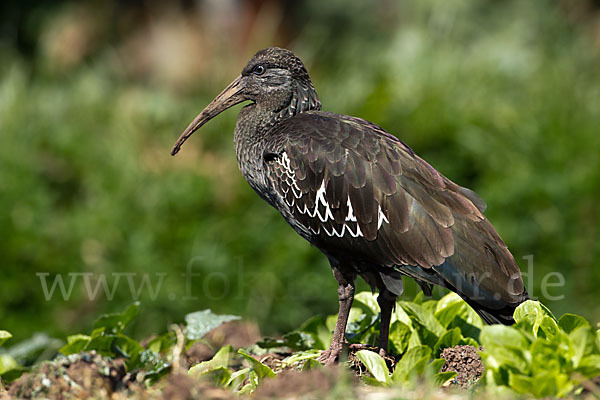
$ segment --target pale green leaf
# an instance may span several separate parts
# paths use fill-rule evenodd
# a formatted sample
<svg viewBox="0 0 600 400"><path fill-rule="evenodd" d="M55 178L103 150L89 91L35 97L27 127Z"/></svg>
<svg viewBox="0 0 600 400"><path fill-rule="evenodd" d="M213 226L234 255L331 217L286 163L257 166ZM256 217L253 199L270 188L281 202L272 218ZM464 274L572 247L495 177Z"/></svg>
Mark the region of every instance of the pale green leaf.
<svg viewBox="0 0 600 400"><path fill-rule="evenodd" d="M371 374L376 381L381 385L386 386L390 384L390 374L384 359L378 354L372 351L366 350L361 350L355 353L356 356L363 364Z"/></svg>
<svg viewBox="0 0 600 400"><path fill-rule="evenodd" d="M122 332L125 328L139 313L140 304L139 302L135 302L128 306L126 310L121 313L104 314L96 320L93 326L93 329L103 329L104 332L112 334L117 334Z"/></svg>
<svg viewBox="0 0 600 400"><path fill-rule="evenodd" d="M194 376L201 375L213 369L222 368L220 367L228 368L233 351L232 346L228 345L223 347L215 354L211 360L205 361L197 364L193 366L189 369L188 374Z"/></svg>
<svg viewBox="0 0 600 400"><path fill-rule="evenodd" d="M379 305L377 301L377 296L370 292L364 291L357 293L354 297L354 301L362 304L375 315L378 315L380 311Z"/></svg>
<svg viewBox="0 0 600 400"><path fill-rule="evenodd" d="M185 319L187 327L187 339L194 340L200 339L206 335L207 333L224 323L227 322L240 319L240 316L230 315L219 315L212 313L210 309L194 312L186 315Z"/></svg>
<svg viewBox="0 0 600 400"><path fill-rule="evenodd" d="M594 344L594 337L592 329L588 326L582 326L575 329L568 335L571 342L574 352L571 358L571 363L572 361L574 367L577 368L584 356L592 352Z"/></svg>
<svg viewBox="0 0 600 400"><path fill-rule="evenodd" d="M247 367L234 372L230 375L230 378L226 385L230 387L233 391L238 391L241 387L243 383L246 379L250 373L251 369L251 368Z"/></svg>
<svg viewBox="0 0 600 400"><path fill-rule="evenodd" d="M11 338L12 338L12 333L11 335L8 331L2 330L0 330L0 346L2 346L5 342Z"/></svg>
<svg viewBox="0 0 600 400"><path fill-rule="evenodd" d="M19 364L17 362L13 357L6 354L0 354L0 375L2 375L9 371L13 370L14 369L20 368Z"/></svg>
<svg viewBox="0 0 600 400"><path fill-rule="evenodd" d="M586 319L581 316L573 314L566 313L561 316L558 322L560 328L567 333L567 334L580 327L584 327L585 326L590 327L589 323Z"/></svg>
<svg viewBox="0 0 600 400"><path fill-rule="evenodd" d="M433 348L433 356L438 357L445 348L450 348L460 344L463 339L461 331L458 327L447 331L440 337L436 343Z"/></svg>
<svg viewBox="0 0 600 400"><path fill-rule="evenodd" d="M431 348L427 346L416 346L409 349L402 357L395 367L394 373L392 374L391 378L393 382L402 383L408 382L413 375L422 373L431 356Z"/></svg>
<svg viewBox="0 0 600 400"><path fill-rule="evenodd" d="M78 353L84 350L91 341L91 337L87 335L78 334L74 335L68 336L67 340L67 344L60 348L59 352L65 355L68 355Z"/></svg>
<svg viewBox="0 0 600 400"><path fill-rule="evenodd" d="M257 360L251 355L243 349L239 349L237 353L241 355L249 362L252 369L256 374L259 380L259 381L266 377L273 377L276 375L272 369L266 365Z"/></svg>
<svg viewBox="0 0 600 400"><path fill-rule="evenodd" d="M390 327L389 339L398 353L404 353L409 346L411 336L413 332L409 326L398 320L392 323Z"/></svg>
<svg viewBox="0 0 600 400"><path fill-rule="evenodd" d="M457 372L453 371L448 371L444 372L440 372L434 375L431 379L432 384L435 386L442 386L449 381L453 379L457 376Z"/></svg>

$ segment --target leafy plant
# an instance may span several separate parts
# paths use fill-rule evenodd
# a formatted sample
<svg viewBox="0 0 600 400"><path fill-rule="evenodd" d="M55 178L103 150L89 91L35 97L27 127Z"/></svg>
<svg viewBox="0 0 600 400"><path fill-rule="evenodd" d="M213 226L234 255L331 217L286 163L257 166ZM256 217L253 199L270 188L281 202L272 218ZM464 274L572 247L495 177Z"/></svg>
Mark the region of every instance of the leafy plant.
<svg viewBox="0 0 600 400"><path fill-rule="evenodd" d="M59 351L65 355L94 350L103 356L112 357L122 357L126 359L126 366L128 371L142 371L145 379L152 383L168 372L171 368L175 346L180 345L179 352L195 341L201 339L210 331L225 322L237 319L240 317L229 315L217 315L208 310L204 310L188 314L185 318L186 324L184 343L178 344L175 332L170 331L154 338L144 347L139 342L123 333L124 329L139 315L140 302L135 302L120 313L106 314L100 317L94 324L90 335L78 334L67 337L67 343ZM221 360L227 351L227 347L223 347L216 355L220 356L215 360Z"/></svg>
<svg viewBox="0 0 600 400"><path fill-rule="evenodd" d="M438 301L432 300L422 303L422 298L419 294L414 301L399 301L392 315L390 331L390 343L395 354L402 354L414 347L425 345L432 349L433 356L438 357L444 348L459 345L469 345L478 346L479 333L483 324L479 316L455 293L449 293ZM375 295L369 292L360 292L355 297L358 306L354 308L350 319L360 323L354 325L350 324L348 330L351 342L375 344L378 337L377 323L373 323L373 318L377 318L379 310Z"/></svg>
<svg viewBox="0 0 600 400"><path fill-rule="evenodd" d="M36 333L30 338L20 342L8 348L3 348L4 343L13 337L8 331L0 331L0 377L7 382L11 382L21 376L24 372L28 371L30 366L53 357L63 342L61 340L52 338L44 333Z"/></svg>
<svg viewBox="0 0 600 400"><path fill-rule="evenodd" d="M537 301L527 301L519 306L513 315L517 325L510 327L496 325L483 327L481 334L481 343L486 351L480 352L486 368L485 380L488 386L506 386L519 393L530 394L539 397L561 397L580 391L582 382L600 375L600 330L594 330L586 319L573 314L564 314L558 321L547 308Z"/></svg>
<svg viewBox="0 0 600 400"><path fill-rule="evenodd" d="M0 377L8 380L6 375L9 373L19 369L19 365L13 357L7 354L0 353ZM7 341L13 336L8 332L0 329L0 348Z"/></svg>
<svg viewBox="0 0 600 400"><path fill-rule="evenodd" d="M432 351L430 347L424 346L415 346L405 353L395 367L394 372L390 374L385 361L380 355L372 351L366 350L357 351L356 356L366 368L372 376L362 376L363 380L370 384L389 386L393 384L404 385L412 385L418 376L426 376L435 386L440 386L456 376L456 371L439 372L441 368L444 364L446 360L440 359L431 360Z"/></svg>
<svg viewBox="0 0 600 400"><path fill-rule="evenodd" d="M236 355L231 346L224 346L217 352L211 360L202 362L193 366L189 369L188 374L197 378L208 378L216 385L220 387L229 388L233 391L239 394L245 394L254 392L262 380L276 376L275 372L269 367L255 358L247 350L239 349ZM239 365L240 358L246 361L249 366L236 371L229 368L236 357Z"/></svg>

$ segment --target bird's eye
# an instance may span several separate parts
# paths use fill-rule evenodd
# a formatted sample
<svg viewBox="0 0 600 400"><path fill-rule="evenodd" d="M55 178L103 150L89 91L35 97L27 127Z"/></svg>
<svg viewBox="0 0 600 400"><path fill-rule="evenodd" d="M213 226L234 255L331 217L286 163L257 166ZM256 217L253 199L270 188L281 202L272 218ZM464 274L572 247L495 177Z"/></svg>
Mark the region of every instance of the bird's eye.
<svg viewBox="0 0 600 400"><path fill-rule="evenodd" d="M263 65L257 65L253 68L252 72L257 75L261 75L265 73L266 69Z"/></svg>

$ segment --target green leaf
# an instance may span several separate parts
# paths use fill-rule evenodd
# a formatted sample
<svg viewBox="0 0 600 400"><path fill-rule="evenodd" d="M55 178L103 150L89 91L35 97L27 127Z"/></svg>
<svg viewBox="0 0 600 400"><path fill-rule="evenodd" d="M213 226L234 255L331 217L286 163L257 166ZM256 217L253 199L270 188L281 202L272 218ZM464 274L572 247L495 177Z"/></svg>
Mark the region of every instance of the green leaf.
<svg viewBox="0 0 600 400"><path fill-rule="evenodd" d="M196 375L199 376L206 377L210 379L216 386L223 387L227 386L231 380L231 376L232 376L231 372L228 368L220 366L207 371L200 375Z"/></svg>
<svg viewBox="0 0 600 400"><path fill-rule="evenodd" d="M447 331L440 337L436 343L433 348L433 355L438 358L444 348L450 348L460 344L463 339L461 331L458 327Z"/></svg>
<svg viewBox="0 0 600 400"><path fill-rule="evenodd" d="M117 334L122 332L125 328L139 313L140 304L139 302L135 302L128 306L126 310L121 313L104 314L94 323L93 328L94 330L99 329L103 329L106 334Z"/></svg>
<svg viewBox="0 0 600 400"><path fill-rule="evenodd" d="M94 350L103 356L112 357L123 357L128 359L127 364L127 369L129 371L138 367L139 357L140 353L145 349L135 340L127 336L120 334L115 335L111 334L92 337L91 338L85 347L86 351ZM68 345L63 349L67 352L75 349L80 345L79 342L86 340L83 338L74 338L72 345Z"/></svg>
<svg viewBox="0 0 600 400"><path fill-rule="evenodd" d="M483 321L471 307L459 296L455 293L451 292L439 300L434 311L435 316L446 329L460 328L462 334L465 338L469 337L478 340L481 329L483 325Z"/></svg>
<svg viewBox="0 0 600 400"><path fill-rule="evenodd" d="M329 328L320 316L314 316L303 323L298 330L304 339L307 346L304 350L315 349L326 349L331 341L332 333L333 329L329 329Z"/></svg>
<svg viewBox="0 0 600 400"><path fill-rule="evenodd" d="M113 343L116 335L103 335L101 336L92 337L90 341L86 347L86 350L93 350L97 351L100 355L110 357L115 357L116 353L113 350Z"/></svg>
<svg viewBox="0 0 600 400"><path fill-rule="evenodd" d="M490 348L495 348L502 347L520 350L529 347L529 342L525 336L520 332L512 327L501 325L491 325L483 327L480 337L481 344L486 348L486 352Z"/></svg>
<svg viewBox="0 0 600 400"><path fill-rule="evenodd" d="M80 334L75 335L67 337L67 344L60 348L59 352L65 355L75 354L83 351L87 347L91 340L91 336Z"/></svg>
<svg viewBox="0 0 600 400"><path fill-rule="evenodd" d="M422 325L435 334L439 336L445 332L445 329L435 317L432 312L417 304L404 301L400 301L400 305L406 312L408 316L417 321Z"/></svg>
<svg viewBox="0 0 600 400"><path fill-rule="evenodd" d="M445 333L446 330L444 328L435 317L431 311L426 309L420 305L404 301L397 302L400 306L412 320L413 331L418 332L420 343L433 347L441 335Z"/></svg>
<svg viewBox="0 0 600 400"><path fill-rule="evenodd" d="M442 325L442 326L446 327L452 322L459 312L465 303L456 293L451 292L443 297L437 302L436 307L434 311L434 315Z"/></svg>
<svg viewBox="0 0 600 400"><path fill-rule="evenodd" d="M568 334L574 330L580 327L590 327L589 322L584 318L578 315L566 313L561 316L558 322L559 327Z"/></svg>
<svg viewBox="0 0 600 400"><path fill-rule="evenodd" d="M511 388L517 392L525 394L529 393L533 394L535 390L535 380L531 377L522 375L511 371L509 374L508 382Z"/></svg>
<svg viewBox="0 0 600 400"><path fill-rule="evenodd" d="M411 378L417 374L422 374L431 357L431 348L427 346L416 346L411 348L405 353L397 364L396 364L394 372L391 377L392 381L398 383L404 383L409 382Z"/></svg>
<svg viewBox="0 0 600 400"><path fill-rule="evenodd" d="M150 340L147 345L146 348L152 352L159 353L172 348L172 347L176 342L176 337L174 331L169 331L158 336Z"/></svg>
<svg viewBox="0 0 600 400"><path fill-rule="evenodd" d="M484 326L481 331L480 340L485 351L480 353L483 361L486 368L493 371L497 383L508 384L508 375L505 373L507 368L527 374L531 369L531 354L529 350L530 342L524 334L515 328L501 325Z"/></svg>
<svg viewBox="0 0 600 400"><path fill-rule="evenodd" d="M20 377L23 373L28 371L28 369L20 365L16 359L10 355L6 354L0 354L0 376L5 383L10 383L14 381ZM2 387L0 384L0 390Z"/></svg>
<svg viewBox="0 0 600 400"><path fill-rule="evenodd" d="M392 314L391 322L394 323L395 321L399 321L408 326L412 331L413 327L413 326L411 318L402 307L396 306L395 309Z"/></svg>
<svg viewBox="0 0 600 400"><path fill-rule="evenodd" d="M252 369L257 375L259 381L266 377L273 377L276 375L272 369L266 365L257 360L251 355L243 349L239 349L238 352L241 355L249 362Z"/></svg>
<svg viewBox="0 0 600 400"><path fill-rule="evenodd" d="M144 349L137 341L127 336L118 333L114 339L112 346L114 353L118 355L127 359L127 370L130 371L139 367L140 366L139 359L140 354Z"/></svg>
<svg viewBox="0 0 600 400"><path fill-rule="evenodd" d="M12 333L11 335L8 331L2 330L0 330L0 346L2 346L5 342L11 338L12 338Z"/></svg>
<svg viewBox="0 0 600 400"><path fill-rule="evenodd" d="M545 317L550 318L554 323L558 323L556 319L547 307L546 307L540 302L531 300L527 300L519 305L515 310L514 315L515 323L527 328L529 333L533 334L536 338L539 333L538 331ZM554 329L549 321L546 321L545 327L550 327L554 332ZM543 331L547 333L549 332Z"/></svg>
<svg viewBox="0 0 600 400"><path fill-rule="evenodd" d="M438 301L436 300L427 300L420 304L422 308L433 314L435 311Z"/></svg>
<svg viewBox="0 0 600 400"><path fill-rule="evenodd" d="M444 372L440 372L434 375L431 379L432 384L435 386L441 386L453 379L457 376L457 372L453 371L446 371Z"/></svg>
<svg viewBox="0 0 600 400"><path fill-rule="evenodd" d="M540 398L545 397L562 397L571 391L574 386L568 382L567 375L544 372L533 377L524 375L511 371L508 373L509 379L508 377L509 386L518 393L528 394L532 394L536 397Z"/></svg>
<svg viewBox="0 0 600 400"><path fill-rule="evenodd" d="M229 345L222 347L213 357L212 359L207 361L201 362L193 366L188 370L188 374L194 376L198 376L203 374L211 370L223 367L226 368L229 366L230 360L233 353L233 348Z"/></svg>
<svg viewBox="0 0 600 400"><path fill-rule="evenodd" d="M581 374L587 378L593 378L600 375L600 354L592 354L586 356L581 359L576 369L577 372Z"/></svg>
<svg viewBox="0 0 600 400"><path fill-rule="evenodd" d="M228 315L219 315L212 313L210 309L194 312L186 315L185 319L187 326L187 338L190 340L195 340L200 339L206 335L207 333L224 323L227 322L240 319L240 316Z"/></svg>
<svg viewBox="0 0 600 400"><path fill-rule="evenodd" d="M377 301L377 297L373 293L366 291L357 293L354 297L354 301L363 305L374 315L378 315L380 311L379 305Z"/></svg>
<svg viewBox="0 0 600 400"><path fill-rule="evenodd" d="M16 361L22 365L28 365L34 363L41 356L45 354L51 354L58 350L65 343L61 340L52 338L44 333L34 333L31 338L22 341L12 346L7 350L7 354L13 357Z"/></svg>
<svg viewBox="0 0 600 400"><path fill-rule="evenodd" d="M557 323L554 319L549 316L545 315L542 319L542 320L539 326L543 333L545 338L551 339L559 333L559 328Z"/></svg>
<svg viewBox="0 0 600 400"><path fill-rule="evenodd" d="M281 361L282 366L285 368L296 365L305 364L309 361L314 361L318 358L322 351L315 349L313 350L301 351L297 352L286 358Z"/></svg>
<svg viewBox="0 0 600 400"><path fill-rule="evenodd" d="M423 303L424 297L424 293L421 291L419 291L415 296L412 301L414 303L418 305L420 305Z"/></svg>
<svg viewBox="0 0 600 400"><path fill-rule="evenodd" d="M148 350L143 350L139 355L139 366L145 373L145 380L151 383L153 383L157 381L168 372L169 372L171 367L170 363L166 361L161 357L159 353Z"/></svg>
<svg viewBox="0 0 600 400"><path fill-rule="evenodd" d="M226 385L226 386L230 387L233 391L238 391L241 387L246 379L249 375L251 371L251 368L247 367L232 373L229 380Z"/></svg>
<svg viewBox="0 0 600 400"><path fill-rule="evenodd" d="M441 358L437 358L430 362L425 368L423 372L426 375L432 376L433 375L440 372L441 369L446 362L446 360Z"/></svg>
<svg viewBox="0 0 600 400"><path fill-rule="evenodd" d="M366 350L361 350L355 353L356 356L371 374L378 384L385 386L387 386L391 383L389 371L386 364L384 359L378 354L372 351Z"/></svg>
<svg viewBox="0 0 600 400"><path fill-rule="evenodd" d="M0 375L2 375L9 371L19 368L20 368L20 366L16 360L11 356L6 354L0 354Z"/></svg>
<svg viewBox="0 0 600 400"><path fill-rule="evenodd" d="M302 371L307 371L309 370L318 369L323 367L323 365L315 359L310 358L312 359L307 359L305 363L304 363L302 367Z"/></svg>
<svg viewBox="0 0 600 400"><path fill-rule="evenodd" d="M570 332L568 336L572 344L573 352L571 359L574 367L577 368L584 357L592 352L594 348L594 337L593 330L588 326L582 326L577 328Z"/></svg>
<svg viewBox="0 0 600 400"><path fill-rule="evenodd" d="M412 336L412 331L410 327L402 322L398 320L392 323L390 329L389 335L389 339L398 354L401 354L405 352L409 345L411 334Z"/></svg>
<svg viewBox="0 0 600 400"><path fill-rule="evenodd" d="M253 393L256 389L258 387L259 381L258 375L254 369L250 369L250 371L247 378L248 378L248 383L241 388L238 392L238 395L242 395L249 394Z"/></svg>
<svg viewBox="0 0 600 400"><path fill-rule="evenodd" d="M476 349L479 348L479 343L474 339L470 337L463 337L459 344L460 345L467 345L475 347Z"/></svg>

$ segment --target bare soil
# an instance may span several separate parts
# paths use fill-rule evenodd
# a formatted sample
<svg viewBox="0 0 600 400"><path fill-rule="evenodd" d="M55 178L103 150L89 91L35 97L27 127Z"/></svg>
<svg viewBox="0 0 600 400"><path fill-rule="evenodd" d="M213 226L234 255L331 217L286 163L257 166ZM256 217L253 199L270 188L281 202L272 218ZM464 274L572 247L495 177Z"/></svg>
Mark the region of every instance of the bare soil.
<svg viewBox="0 0 600 400"><path fill-rule="evenodd" d="M60 356L52 362L44 362L32 372L25 374L11 385L8 391L5 395L14 398L41 398L64 399L81 399L96 396L100 398L108 398L116 391L126 384L124 381L125 371L123 360L115 360L101 357L94 352L64 357Z"/></svg>
<svg viewBox="0 0 600 400"><path fill-rule="evenodd" d="M446 362L441 370L442 372L449 371L453 371L457 372L457 376L454 378L453 383L463 388L466 388L472 385L482 376L484 369L481 359L475 347L467 345L457 346L451 348L447 348L443 350L440 357L445 359Z"/></svg>

